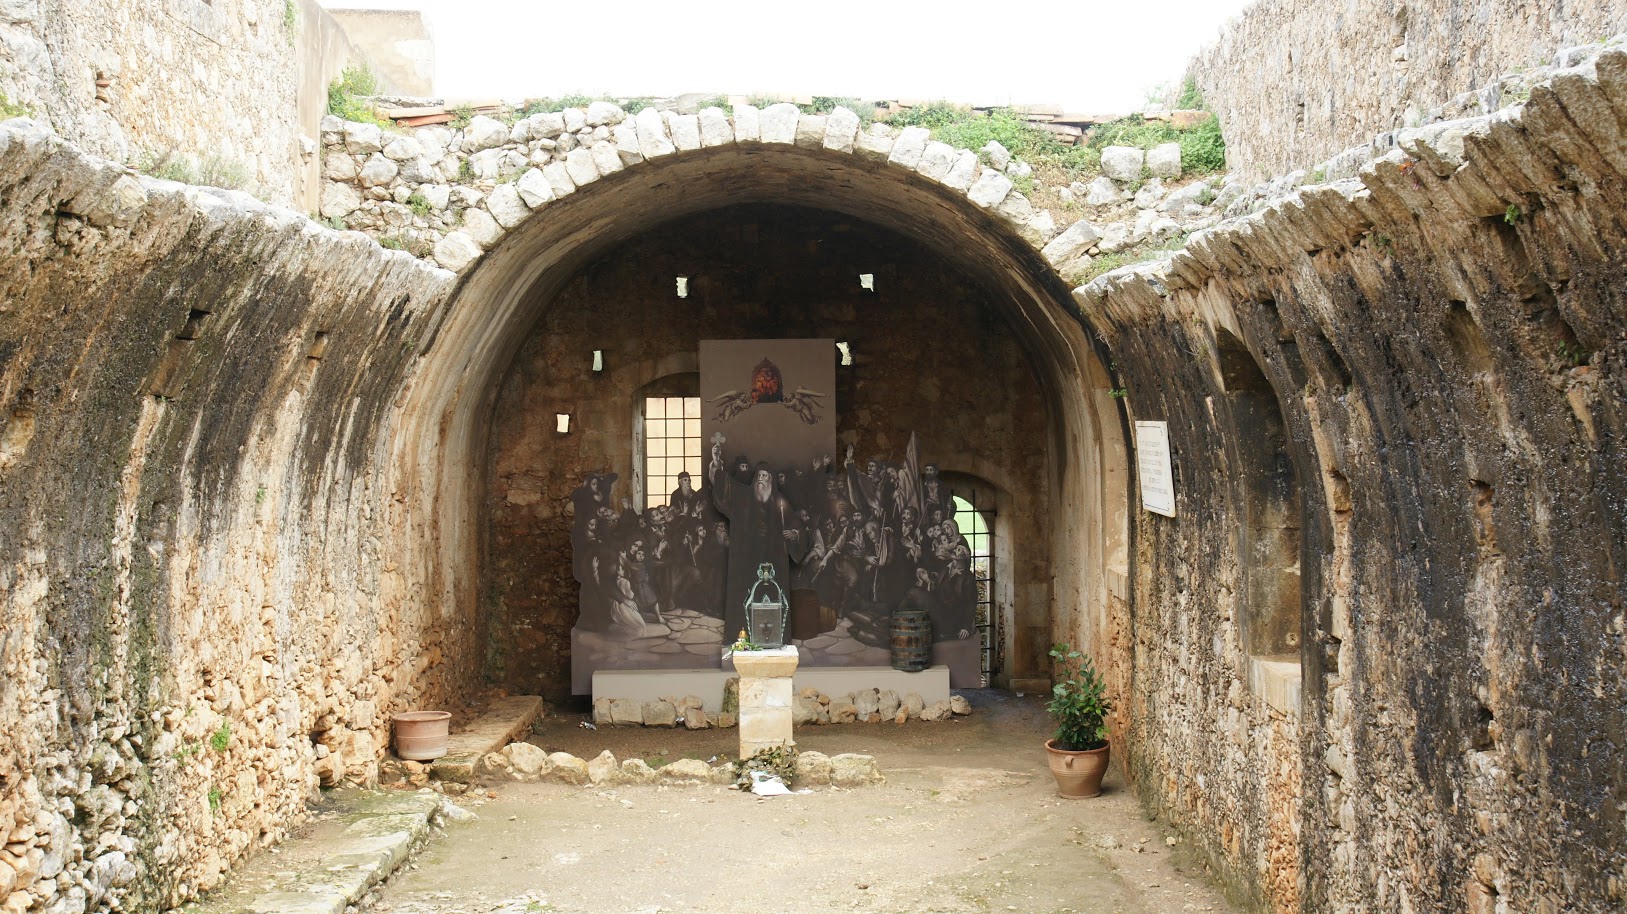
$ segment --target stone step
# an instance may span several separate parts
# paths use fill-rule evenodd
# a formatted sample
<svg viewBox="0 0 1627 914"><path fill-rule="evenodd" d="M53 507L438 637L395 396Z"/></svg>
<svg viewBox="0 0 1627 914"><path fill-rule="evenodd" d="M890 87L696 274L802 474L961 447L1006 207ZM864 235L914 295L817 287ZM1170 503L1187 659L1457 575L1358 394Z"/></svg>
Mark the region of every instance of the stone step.
<svg viewBox="0 0 1627 914"><path fill-rule="evenodd" d="M483 756L497 751L523 735L545 713L545 704L541 696L508 696L494 702L469 725L450 735L447 755L431 763L430 775L433 779L467 784L472 777L474 764Z"/></svg>
<svg viewBox="0 0 1627 914"><path fill-rule="evenodd" d="M409 793L354 790L329 791L313 809L314 821L279 848L258 852L229 876L226 883L199 901L185 907L190 914L343 914L410 859L442 814L444 798L430 789Z"/></svg>

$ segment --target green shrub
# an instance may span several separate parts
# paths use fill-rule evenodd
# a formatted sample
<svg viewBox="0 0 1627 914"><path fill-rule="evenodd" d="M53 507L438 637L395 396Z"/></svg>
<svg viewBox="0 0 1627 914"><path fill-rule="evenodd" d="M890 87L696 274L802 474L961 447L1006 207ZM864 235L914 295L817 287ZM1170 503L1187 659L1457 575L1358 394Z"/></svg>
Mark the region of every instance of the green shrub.
<svg viewBox="0 0 1627 914"><path fill-rule="evenodd" d="M21 117L33 117L32 112L23 105L12 102L5 93L0 93L0 121Z"/></svg>
<svg viewBox="0 0 1627 914"><path fill-rule="evenodd" d="M407 199L406 204L417 217L427 217L433 209L431 202L420 193L414 191Z"/></svg>
<svg viewBox="0 0 1627 914"><path fill-rule="evenodd" d="M227 721L222 723L220 728L211 736L210 744L214 751L219 752L224 752L229 747L231 739L231 731L230 722Z"/></svg>
<svg viewBox="0 0 1627 914"><path fill-rule="evenodd" d="M586 109L596 99L582 94L569 94L556 98L547 97L527 100L523 106L516 111L517 119L521 119L540 113L560 112L568 108Z"/></svg>
<svg viewBox="0 0 1627 914"><path fill-rule="evenodd" d="M297 0L285 0L283 23L287 40L290 45L294 44L299 22L299 10Z"/></svg>
<svg viewBox="0 0 1627 914"><path fill-rule="evenodd" d="M1096 749L1106 744L1107 728L1104 720L1113 707L1106 695L1105 682L1095 670L1089 658L1062 642L1048 652L1057 663L1056 680L1047 708L1058 726L1054 736L1058 748L1064 751L1083 751Z"/></svg>
<svg viewBox="0 0 1627 914"><path fill-rule="evenodd" d="M1188 75L1184 79L1181 92L1175 102L1176 109L1197 110L1207 109L1201 92L1192 76Z"/></svg>
<svg viewBox="0 0 1627 914"><path fill-rule="evenodd" d="M213 153L199 160L172 150L160 151L147 150L134 165L136 170L157 178L195 185L231 189L249 189L250 181L248 169L241 163Z"/></svg>
<svg viewBox="0 0 1627 914"><path fill-rule="evenodd" d="M327 109L329 113L348 121L376 124L383 127L393 127L393 122L379 115L371 103L362 99L379 94L378 78L364 62L363 64L346 65L340 77L329 84Z"/></svg>

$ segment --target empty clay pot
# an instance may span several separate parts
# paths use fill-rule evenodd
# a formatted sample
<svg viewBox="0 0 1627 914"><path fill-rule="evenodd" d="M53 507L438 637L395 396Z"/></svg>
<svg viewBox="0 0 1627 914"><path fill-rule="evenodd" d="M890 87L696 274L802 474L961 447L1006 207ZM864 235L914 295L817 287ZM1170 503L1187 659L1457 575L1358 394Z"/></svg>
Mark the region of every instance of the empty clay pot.
<svg viewBox="0 0 1627 914"><path fill-rule="evenodd" d="M395 714L393 718L396 753L401 759L417 761L430 761L446 755L448 750L450 713L442 711L415 711Z"/></svg>

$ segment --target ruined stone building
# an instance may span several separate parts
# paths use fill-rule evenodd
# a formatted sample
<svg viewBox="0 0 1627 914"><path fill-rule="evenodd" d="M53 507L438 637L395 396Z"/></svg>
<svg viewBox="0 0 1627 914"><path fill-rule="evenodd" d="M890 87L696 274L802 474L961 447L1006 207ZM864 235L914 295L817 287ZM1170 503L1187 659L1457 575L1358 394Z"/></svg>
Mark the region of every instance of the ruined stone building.
<svg viewBox="0 0 1627 914"><path fill-rule="evenodd" d="M538 116L483 139L473 129L388 133L322 116L323 88L367 44L311 3L187 0L157 4L27 0L0 4L0 89L33 115L0 123L0 911L164 910L208 888L247 853L287 834L321 779L369 782L385 752L391 712L463 700L492 685L566 702L574 604L565 511L584 472L633 469L640 398L687 391L697 340L717 335L833 337L855 356L838 370L842 439L865 453L897 452L920 430L945 470L994 511L1003 663L996 685L1042 686L1052 642L1084 645L1111 683L1115 759L1143 805L1195 844L1236 895L1267 911L1609 912L1627 908L1627 174L1627 42L1627 12L1606 0L1262 0L1194 61L1193 75L1223 127L1231 172L1210 224L1171 253L1076 284L1068 280L1103 235L1077 212L1041 208L989 154L786 104L628 113L615 104ZM126 164L157 147L234 155L273 200L146 177ZM1174 516L1143 510L1135 422L1167 422ZM377 244L408 229L426 239L418 254Z"/></svg>

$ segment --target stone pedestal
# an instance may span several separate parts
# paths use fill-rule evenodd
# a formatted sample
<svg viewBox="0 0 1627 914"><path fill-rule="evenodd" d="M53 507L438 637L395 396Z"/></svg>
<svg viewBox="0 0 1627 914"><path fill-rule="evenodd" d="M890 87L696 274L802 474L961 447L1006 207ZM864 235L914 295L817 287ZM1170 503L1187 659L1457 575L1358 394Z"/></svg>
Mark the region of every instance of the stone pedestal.
<svg viewBox="0 0 1627 914"><path fill-rule="evenodd" d="M740 677L739 696L739 720L740 758L747 758L760 750L776 746L794 746L792 727L793 697L793 675L800 659L796 646L788 646L776 650L733 652L732 657L734 666Z"/></svg>

